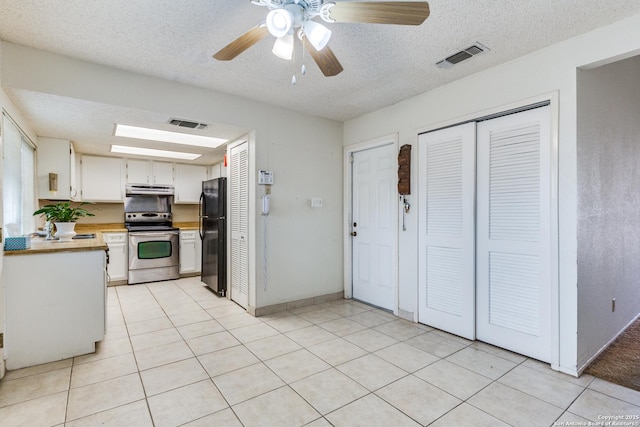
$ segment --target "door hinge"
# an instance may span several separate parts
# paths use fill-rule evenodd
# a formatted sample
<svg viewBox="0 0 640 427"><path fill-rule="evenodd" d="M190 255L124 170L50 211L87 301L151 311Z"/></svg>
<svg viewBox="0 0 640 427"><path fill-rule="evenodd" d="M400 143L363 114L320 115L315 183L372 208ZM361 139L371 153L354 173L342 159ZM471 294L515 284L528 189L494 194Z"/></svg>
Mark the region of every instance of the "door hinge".
<svg viewBox="0 0 640 427"><path fill-rule="evenodd" d="M350 163L353 163L354 161L354 157L353 153L350 153L349 158Z"/></svg>
<svg viewBox="0 0 640 427"><path fill-rule="evenodd" d="M2 333L0 333L0 348L4 348L4 334ZM1 354L0 356L1 358Z"/></svg>

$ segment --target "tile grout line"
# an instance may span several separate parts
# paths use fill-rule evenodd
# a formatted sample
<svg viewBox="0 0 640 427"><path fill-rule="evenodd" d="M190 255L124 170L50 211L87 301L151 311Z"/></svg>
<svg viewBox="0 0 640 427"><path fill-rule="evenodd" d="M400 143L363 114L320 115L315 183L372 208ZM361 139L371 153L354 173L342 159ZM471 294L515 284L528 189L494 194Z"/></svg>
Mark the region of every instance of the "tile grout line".
<svg viewBox="0 0 640 427"><path fill-rule="evenodd" d="M278 333L272 336L256 338L246 342L240 341L231 331L253 325L246 325L229 328L217 320L228 317L234 314L226 314L219 318L214 316L209 310L215 311L216 307L205 309L200 303L205 300L198 301L194 298L201 296L196 292L191 292L191 285L185 282L182 286L175 281L169 281L163 283L171 283L174 287L159 288L154 292L145 284L146 291L141 298L142 302L146 300L147 296L152 299L172 325L171 329L177 331L180 341L188 347L193 358L197 360L199 367L205 372L206 377L200 380L168 390L169 391L176 390L182 387L189 386L201 381L211 381L226 406L223 408L186 422L192 422L229 409L237 421L244 425L233 407L278 390L282 390L285 386L320 416L311 421L312 423L322 419L329 423L327 416L341 410L347 406L366 398L370 398L371 395L383 401L392 408L412 420L419 422L410 415L389 401L377 394L382 389L410 377L416 378L458 400L457 404L427 424L429 425L436 422L462 406L466 404L488 416L502 421L508 424L500 415L494 415L468 402L489 387L497 383L500 385L519 392L528 397L560 409L561 413L555 420L562 418L565 414L579 415L569 412L569 408L584 395L587 389L616 400L638 406L625 399L612 396L608 393L603 392L590 388L596 378L591 378L589 382L585 385L562 378L557 377L528 364L531 358L517 361L496 353L474 346L474 342L464 342L464 346L443 357L438 356L428 351L423 350L408 341L420 336L430 335L439 340L460 344L461 342L449 338L447 333L432 328L428 330L421 329L420 333L400 339L389 330L385 332L374 329L391 323L400 321L400 319L387 319L382 323L371 326L350 317L365 313L379 314L372 308L355 314L349 313L349 309L340 309L335 307L336 311L332 311L330 306L319 305L314 311L325 310L338 316L338 319L326 320L316 323L306 320L303 316L290 312L291 315L282 318L295 316L299 319L309 322L307 326L289 331L283 332L269 324L266 320L260 319L256 325L267 325ZM185 304L195 303L198 308L205 311L212 320L221 326L222 332L226 332L238 340L238 344L227 348L241 348L256 358L257 362L246 366L260 364L268 369L274 376L280 380L283 384L273 389L248 398L232 406L205 367L205 366L199 357L224 350L216 349L197 356L190 347L185 336L178 328L167 312L167 306L160 302L171 303L171 295L185 295L188 300ZM323 414L309 401L296 391L292 385L316 375L329 371L335 370L366 390L365 394ZM561 399L554 403L550 403L522 390L501 382L505 377L519 368L524 368L538 372L542 375L580 387L580 391L567 406L556 406ZM415 375L418 371L441 361L445 361L462 369L467 370L491 381L463 399L457 397L446 390ZM370 390L357 380L341 371L338 367L370 355L380 359L401 370L404 374L390 382L381 386L374 390ZM278 357L285 356L300 350L304 350L328 365L319 371L288 382L269 366L267 362ZM454 360L450 360L447 358L471 348L472 349L514 364L494 379L461 365ZM414 371L409 371L379 356L375 353L399 344L404 344L435 357L434 361ZM336 364L331 363L309 349L313 346L338 339L339 339L365 352L362 355ZM117 289L113 289L111 296L117 299L118 316L124 321L124 327L134 360L138 376L143 392L148 415L152 424L156 425L149 403L149 397L144 383L142 379L142 374L134 348L130 328L130 323L125 316L125 311L131 311L131 303L124 304L129 297L120 294ZM259 353L253 351L247 346L254 342L273 337L284 337L294 342L299 348L281 354L264 360L258 356ZM289 337L287 333L312 327L318 327L334 337L327 341L323 341L319 343L303 345ZM371 351L364 347L372 348L367 341L361 341L359 345L349 340L348 337L367 332L381 333L397 341ZM349 320L363 326L362 330L342 335L337 335L321 325L336 320ZM75 356L71 362L64 413L64 422L67 423L72 388L71 388L76 368L84 363L78 364ZM104 409L97 412L83 416L80 419L92 416L140 401L140 400L128 402L113 408ZM238 368L215 376L232 373L243 368ZM96 363L116 356L110 356L105 358L95 360ZM157 366L165 366L178 362L174 361ZM200 321L183 324L182 326L200 323ZM138 322L145 322L156 319L143 319ZM322 318L322 314L318 313L316 318ZM139 296L133 295L134 300ZM348 301L341 305L350 304ZM183 314L184 313L177 313L173 316ZM130 308L125 310L124 305ZM104 327L108 328L108 322ZM144 332L152 333L157 331ZM153 367L146 370L157 368Z"/></svg>

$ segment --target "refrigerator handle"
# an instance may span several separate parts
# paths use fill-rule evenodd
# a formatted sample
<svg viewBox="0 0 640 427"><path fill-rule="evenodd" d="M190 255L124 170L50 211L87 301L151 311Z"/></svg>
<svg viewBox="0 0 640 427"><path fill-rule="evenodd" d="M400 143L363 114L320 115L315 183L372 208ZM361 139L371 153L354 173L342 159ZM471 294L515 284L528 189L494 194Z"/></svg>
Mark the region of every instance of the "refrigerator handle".
<svg viewBox="0 0 640 427"><path fill-rule="evenodd" d="M203 232L203 219L204 221L203 212L203 208L204 192L202 192L200 196L199 203L199 234L201 241L204 237Z"/></svg>

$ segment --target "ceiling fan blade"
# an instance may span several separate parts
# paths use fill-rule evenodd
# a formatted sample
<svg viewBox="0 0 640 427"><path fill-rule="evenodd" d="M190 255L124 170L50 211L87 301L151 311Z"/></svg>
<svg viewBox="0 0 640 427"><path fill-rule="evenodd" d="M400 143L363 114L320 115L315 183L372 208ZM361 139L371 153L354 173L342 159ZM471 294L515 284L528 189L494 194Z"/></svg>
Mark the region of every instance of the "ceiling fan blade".
<svg viewBox="0 0 640 427"><path fill-rule="evenodd" d="M330 46L325 46L321 51L317 51L306 37L301 37L305 48L310 54L322 72L326 77L336 76L343 71L343 68L335 55L329 47Z"/></svg>
<svg viewBox="0 0 640 427"><path fill-rule="evenodd" d="M213 58L222 61L226 61L231 60L243 52L269 35L269 31L265 25L260 24L245 33L213 55Z"/></svg>
<svg viewBox="0 0 640 427"><path fill-rule="evenodd" d="M430 14L429 4L425 1L406 1L358 2L343 1L335 3L330 9L329 17L338 22L409 25L419 25L423 23Z"/></svg>

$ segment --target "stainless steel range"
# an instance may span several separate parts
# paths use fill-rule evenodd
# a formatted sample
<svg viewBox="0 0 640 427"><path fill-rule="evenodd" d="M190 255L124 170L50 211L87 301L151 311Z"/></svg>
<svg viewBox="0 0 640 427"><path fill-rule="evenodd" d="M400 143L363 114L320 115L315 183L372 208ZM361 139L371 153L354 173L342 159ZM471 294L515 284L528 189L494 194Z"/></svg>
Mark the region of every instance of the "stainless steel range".
<svg viewBox="0 0 640 427"><path fill-rule="evenodd" d="M172 226L171 208L174 192L173 186L142 185L127 185L124 209L125 225L129 233L129 260L128 283L133 284L174 279L179 278L179 229Z"/></svg>

